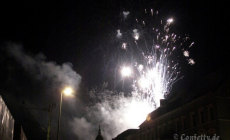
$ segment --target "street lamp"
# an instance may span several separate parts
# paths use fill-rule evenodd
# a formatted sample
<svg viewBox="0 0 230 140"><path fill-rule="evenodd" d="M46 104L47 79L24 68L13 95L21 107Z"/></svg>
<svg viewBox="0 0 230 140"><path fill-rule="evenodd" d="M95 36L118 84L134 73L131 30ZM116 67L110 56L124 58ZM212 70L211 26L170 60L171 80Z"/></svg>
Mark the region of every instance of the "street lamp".
<svg viewBox="0 0 230 140"><path fill-rule="evenodd" d="M65 87L61 92L60 102L59 105L60 105L59 108L58 123L57 134L57 140L59 140L59 136L60 126L61 118L62 104L62 98L63 94L66 96L71 96L74 91L73 90L71 87Z"/></svg>

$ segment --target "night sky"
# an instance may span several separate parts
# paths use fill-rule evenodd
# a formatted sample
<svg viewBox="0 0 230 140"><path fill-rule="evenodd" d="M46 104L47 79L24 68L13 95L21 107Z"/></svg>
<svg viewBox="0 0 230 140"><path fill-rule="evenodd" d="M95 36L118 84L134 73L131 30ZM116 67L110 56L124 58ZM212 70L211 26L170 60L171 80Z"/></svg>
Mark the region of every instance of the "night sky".
<svg viewBox="0 0 230 140"><path fill-rule="evenodd" d="M218 16L217 7L211 7L212 5L204 2L188 1L182 1L178 0L174 2L166 1L141 1L104 1L94 2L90 1L82 2L75 2L73 1L60 3L56 2L46 4L48 5L52 4L54 7L47 7L40 4L34 8L25 5L16 7L12 6L11 9L1 11L1 20L3 24L1 26L1 44L10 41L21 44L22 44L26 51L36 54L41 52L46 56L48 60L52 60L58 63L71 62L78 73L82 74L83 81L90 85L103 81L102 74L104 70L103 62L104 50L110 46L108 39L111 39L114 34L119 27L119 20L121 12L126 9L136 12L146 8L154 8L159 9L160 12L167 15L172 15L176 17L176 25L179 31L185 34L189 34L198 46L194 54L199 60L197 65L207 65L211 68L214 63L219 63L219 53L222 53L222 49L217 49L216 45L221 41L217 41L217 20L222 18ZM93 67L93 72L88 72L92 70L92 64L97 63L99 64Z"/></svg>
<svg viewBox="0 0 230 140"><path fill-rule="evenodd" d="M29 1L19 2L13 4L9 2L1 5L0 18L1 23L0 28L0 52L1 82L0 86L1 94L20 99L19 104L31 104L29 100L34 101L34 106L38 107L47 106L47 99L55 103L58 99L54 94L50 94L47 98L46 93L56 90L46 90L49 86L48 82L34 78L31 74L24 70L22 66L10 56L6 52L6 48L9 43L13 43L23 46L23 51L31 55L35 55L41 53L46 57L46 61L51 61L59 65L66 62L72 63L73 68L81 77L81 83L78 91L81 96L79 100L87 100L87 91L94 87L99 86L104 82L108 82L111 89L113 86L114 77L111 72L114 66L112 56L117 47L113 40L117 30L121 24L120 19L124 10L129 11L134 15L147 8L158 9L163 15L175 17L175 27L179 34L188 34L195 43L195 47L191 53L196 63L193 67L182 64L182 72L184 79L176 83L174 88L177 90L183 89L188 91L198 81L211 73L220 73L226 76L228 62L227 61L227 47L223 42L225 36L222 28L227 25L220 25L220 21L225 21L226 17L220 15L218 8L209 2L205 2L189 0L128 0L102 0L100 1L87 0L83 1L72 1L33 3ZM74 135L63 131L65 139L71 139ZM10 99L8 103L13 103ZM71 116L71 113L67 115Z"/></svg>

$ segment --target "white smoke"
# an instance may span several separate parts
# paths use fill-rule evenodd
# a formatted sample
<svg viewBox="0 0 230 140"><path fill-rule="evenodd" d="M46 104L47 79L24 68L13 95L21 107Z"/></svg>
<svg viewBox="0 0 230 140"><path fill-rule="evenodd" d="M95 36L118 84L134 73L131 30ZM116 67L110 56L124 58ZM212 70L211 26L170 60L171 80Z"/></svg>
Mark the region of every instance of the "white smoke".
<svg viewBox="0 0 230 140"><path fill-rule="evenodd" d="M71 86L74 90L78 90L81 79L81 77L78 73L73 70L71 63L64 63L59 65L55 62L46 60L44 54L33 55L26 53L21 46L16 44L10 43L6 48L8 53L19 63L20 63L27 73L28 73L34 78L41 82L46 82L50 86L44 91L51 93L57 90L61 90L65 86ZM62 126L61 133L60 137L64 137L62 135L73 135L73 132L67 130L72 126L68 123L65 123L71 120L71 115L77 115L76 113L80 106L82 109L82 104L78 105L75 98L67 99L69 98L63 98L63 106L61 126ZM36 101L34 102L30 100L26 100L31 106L35 106L39 108L41 107L45 107L47 103L52 103L56 98L60 97L57 95L59 94L54 92L54 97L55 99L51 98L47 99L46 97L51 97L45 95L36 97ZM32 110L32 112L35 117L40 124L46 127L48 123L44 120L47 120L47 115L40 111ZM51 131L51 135L52 139L56 137L56 118L58 111L57 106L55 111L53 111L53 115L52 119L53 124L51 126L52 130ZM35 94L30 96L36 96ZM84 127L88 126L84 124ZM83 132L78 132L81 133Z"/></svg>
<svg viewBox="0 0 230 140"><path fill-rule="evenodd" d="M74 118L73 122L70 123L72 129L70 130L73 130L74 133L78 135L76 136L81 140L91 140L95 139L96 135L94 128L93 130L94 126L93 128L94 125L89 122L84 118L83 117L81 118Z"/></svg>
<svg viewBox="0 0 230 140"><path fill-rule="evenodd" d="M112 91L106 89L106 85L102 85L105 86L100 90L92 90L88 93L92 102L92 104L88 106L83 105L84 103L80 101L72 100L65 98L63 103L62 126L62 133L75 134L78 139L83 140L94 140L97 135L98 126L101 125L102 134L104 138L108 140L114 138L120 133L127 129L133 128L137 128L139 124L145 120L146 116L153 109L145 110L146 106L144 101L140 101L133 97L126 97L122 94L116 93ZM81 76L74 71L70 63L65 63L61 65L58 65L54 62L50 62L46 61L45 56L41 54L34 56L28 54L24 52L22 48L18 45L14 44L10 44L7 49L10 54L21 64L26 71L41 80L44 78L49 79L54 84L50 86L61 85L71 85L77 89L81 80ZM66 111L70 113L68 116L65 112ZM69 139L74 139L74 135L73 137ZM80 110L83 109L84 111Z"/></svg>
<svg viewBox="0 0 230 140"><path fill-rule="evenodd" d="M88 107L87 111L84 118L76 118L72 121L72 125L74 129L76 135L82 140L92 140L96 138L99 123L101 125L102 133L104 139L109 140L115 137L120 133L128 129L134 128L138 128L138 127L146 118L148 113L150 113L153 109L147 102L142 100L138 100L136 97L132 96L125 97L122 93L117 93L105 89L103 90L91 90L90 94L93 95L93 100L100 101ZM84 130L83 134L80 130Z"/></svg>
<svg viewBox="0 0 230 140"><path fill-rule="evenodd" d="M61 84L61 87L60 88L67 85L72 87L76 89L74 90L78 89L81 80L81 76L72 69L72 64L70 63L64 63L61 65L59 65L54 62L48 62L45 60L45 56L42 54L37 55L33 57L33 56L26 54L23 50L21 46L14 44L10 44L7 49L10 54L25 68L25 70L37 77L38 79L45 78L46 78L52 81L54 85L55 84L57 83Z"/></svg>

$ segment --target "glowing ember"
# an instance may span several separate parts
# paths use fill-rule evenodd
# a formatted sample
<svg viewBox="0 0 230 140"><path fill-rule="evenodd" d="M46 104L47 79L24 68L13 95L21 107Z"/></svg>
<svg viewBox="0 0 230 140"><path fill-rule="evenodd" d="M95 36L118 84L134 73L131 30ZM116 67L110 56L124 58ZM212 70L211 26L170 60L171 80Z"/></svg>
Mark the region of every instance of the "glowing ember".
<svg viewBox="0 0 230 140"><path fill-rule="evenodd" d="M120 31L120 29L118 29L117 32L117 38L121 38L122 34Z"/></svg>
<svg viewBox="0 0 230 140"><path fill-rule="evenodd" d="M123 11L123 15L126 20L127 16L131 13L128 11Z"/></svg>
<svg viewBox="0 0 230 140"><path fill-rule="evenodd" d="M194 65L195 63L196 62L192 59L190 59L188 60L190 65Z"/></svg>
<svg viewBox="0 0 230 140"><path fill-rule="evenodd" d="M127 48L127 43L123 43L122 45L122 49L126 50Z"/></svg>
<svg viewBox="0 0 230 140"><path fill-rule="evenodd" d="M131 68L126 66L123 66L121 69L121 74L123 77L127 77L131 76L132 72Z"/></svg>
<svg viewBox="0 0 230 140"><path fill-rule="evenodd" d="M168 24L170 24L174 21L173 18L169 18L167 21Z"/></svg>
<svg viewBox="0 0 230 140"><path fill-rule="evenodd" d="M188 51L184 51L183 53L185 57L189 57L189 52Z"/></svg>
<svg viewBox="0 0 230 140"><path fill-rule="evenodd" d="M133 36L135 40L138 40L139 38L139 34L136 28L135 30L134 28L133 32Z"/></svg>

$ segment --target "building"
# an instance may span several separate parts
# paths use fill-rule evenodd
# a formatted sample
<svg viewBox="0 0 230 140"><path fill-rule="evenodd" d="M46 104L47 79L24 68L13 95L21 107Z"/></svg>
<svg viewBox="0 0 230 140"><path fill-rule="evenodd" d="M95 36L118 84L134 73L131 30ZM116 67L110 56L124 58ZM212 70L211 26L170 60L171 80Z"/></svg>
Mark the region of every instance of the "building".
<svg viewBox="0 0 230 140"><path fill-rule="evenodd" d="M9 110L9 109L1 96L0 97L0 140L27 140L26 136L22 127L22 126L17 123L14 119Z"/></svg>
<svg viewBox="0 0 230 140"><path fill-rule="evenodd" d="M103 140L103 138L101 134L101 130L99 125L98 135L97 135L95 140Z"/></svg>
<svg viewBox="0 0 230 140"><path fill-rule="evenodd" d="M134 134L139 130L137 129L129 129L125 131L120 134L115 138L111 139L114 140L127 140L127 137Z"/></svg>
<svg viewBox="0 0 230 140"><path fill-rule="evenodd" d="M138 130L136 133L126 136L124 140L163 140L184 139L187 137L191 139L192 135L194 140L194 138L199 136L215 138L219 140L230 140L230 114L229 110L230 106L230 81L225 81L215 87L210 85L209 88L211 90L199 90L203 93L199 94L178 94L173 97L169 98L165 100L161 100L161 104L159 108L152 112L148 115L146 120L140 125Z"/></svg>
<svg viewBox="0 0 230 140"><path fill-rule="evenodd" d="M130 139L147 140L168 140L172 139L175 134L179 136L187 136L200 135L204 134L208 136L214 136L215 134L222 137L226 139L230 139L230 112L228 111L229 103L229 99L215 96L208 94L192 101L180 107L178 107L172 110L168 110L170 105L166 106L167 105L163 106L149 114L149 118L139 126L140 128L137 134L133 137L130 136Z"/></svg>
<svg viewBox="0 0 230 140"><path fill-rule="evenodd" d="M11 114L9 110L6 105L1 96L0 97L0 140L13 140L14 126L14 119Z"/></svg>

